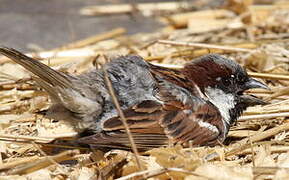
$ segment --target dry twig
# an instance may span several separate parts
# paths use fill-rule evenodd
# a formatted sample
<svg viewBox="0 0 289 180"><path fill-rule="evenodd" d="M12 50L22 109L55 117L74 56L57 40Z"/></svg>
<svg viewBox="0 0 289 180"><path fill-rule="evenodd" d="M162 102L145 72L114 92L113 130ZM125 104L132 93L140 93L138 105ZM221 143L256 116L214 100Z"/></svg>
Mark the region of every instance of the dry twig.
<svg viewBox="0 0 289 180"><path fill-rule="evenodd" d="M82 48L89 45L97 43L97 42L112 38L119 36L125 33L126 31L126 29L122 28L117 28L112 30L111 31L100 34L98 34L94 36L81 40L74 42L70 44L68 44L56 49L53 50L55 51L65 49Z"/></svg>
<svg viewBox="0 0 289 180"><path fill-rule="evenodd" d="M228 51L245 52L252 52L252 50L243 48L233 47L228 46L216 45L200 43L181 42L175 41L163 40L159 40L158 43L165 44L173 45L178 46L184 46L195 47L204 48L215 49L219 49Z"/></svg>
<svg viewBox="0 0 289 180"><path fill-rule="evenodd" d="M17 174L21 175L23 174L27 174L49 166L53 164L55 164L51 162L51 158L54 162L59 162L69 160L71 160L75 158L74 156L79 154L80 153L79 150L69 150L56 155L42 158L41 159L29 164L25 164L21 167L12 169L9 173L9 174L13 175Z"/></svg>
<svg viewBox="0 0 289 180"><path fill-rule="evenodd" d="M80 10L81 15L89 15L93 16L98 15L114 15L128 13L132 13L136 10L144 13L157 11L155 12L166 12L171 11L169 12L174 12L180 9L181 8L186 9L184 8L188 9L192 6L187 2L157 2L153 3L139 3L134 5L134 7L130 4L107 5L93 6L85 7Z"/></svg>
<svg viewBox="0 0 289 180"><path fill-rule="evenodd" d="M150 170L146 170L130 174L126 176L116 179L117 180L127 180L138 177L142 176L141 180L142 179L146 179L160 175L170 171L175 172L180 172L185 174L192 175L197 177L201 177L205 179L211 180L211 178L192 172L183 169L177 168L158 168L160 169Z"/></svg>
<svg viewBox="0 0 289 180"><path fill-rule="evenodd" d="M106 69L104 68L105 77L105 81L109 90L111 96L114 104L115 105L121 120L125 128L126 132L128 136L128 138L131 144L132 149L134 153L137 164L139 169L142 170L143 168L138 157L139 157L139 154L135 143L133 137L131 133L125 117L122 111L117 98L114 91L112 84L109 78L109 76Z"/></svg>

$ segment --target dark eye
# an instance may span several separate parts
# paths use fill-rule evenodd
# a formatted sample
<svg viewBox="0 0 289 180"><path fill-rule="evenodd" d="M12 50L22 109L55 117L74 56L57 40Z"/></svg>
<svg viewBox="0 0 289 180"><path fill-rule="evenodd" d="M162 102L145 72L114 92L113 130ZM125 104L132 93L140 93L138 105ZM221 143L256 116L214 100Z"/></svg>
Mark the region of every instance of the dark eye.
<svg viewBox="0 0 289 180"><path fill-rule="evenodd" d="M227 78L223 78L222 81L223 85L225 86L229 86L231 84L231 80Z"/></svg>

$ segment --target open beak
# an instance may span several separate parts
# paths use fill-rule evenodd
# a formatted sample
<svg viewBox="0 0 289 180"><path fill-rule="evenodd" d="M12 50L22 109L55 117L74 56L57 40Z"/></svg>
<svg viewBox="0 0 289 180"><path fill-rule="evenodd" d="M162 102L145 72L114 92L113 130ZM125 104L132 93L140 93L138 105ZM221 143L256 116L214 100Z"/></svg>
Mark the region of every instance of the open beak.
<svg viewBox="0 0 289 180"><path fill-rule="evenodd" d="M268 103L252 95L241 95L240 98L241 99L241 103L245 104L247 106L264 105L268 104Z"/></svg>
<svg viewBox="0 0 289 180"><path fill-rule="evenodd" d="M266 85L263 83L252 78L248 78L250 79L245 83L245 90L250 89L256 88L260 88L270 90L270 88Z"/></svg>
<svg viewBox="0 0 289 180"><path fill-rule="evenodd" d="M241 102L247 105L247 106L262 105L268 104L268 103L252 95L248 95L244 94L246 95L241 95ZM244 89L246 90L250 89L259 88L270 90L270 88L266 85L263 83L252 78L250 78L245 84L245 85Z"/></svg>

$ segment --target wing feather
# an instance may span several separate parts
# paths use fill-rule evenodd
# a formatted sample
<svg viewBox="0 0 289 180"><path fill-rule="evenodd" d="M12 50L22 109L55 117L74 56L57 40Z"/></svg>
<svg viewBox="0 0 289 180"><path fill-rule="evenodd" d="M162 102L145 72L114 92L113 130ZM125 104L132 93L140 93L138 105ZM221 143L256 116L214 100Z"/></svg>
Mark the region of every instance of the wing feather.
<svg viewBox="0 0 289 180"><path fill-rule="evenodd" d="M205 103L198 103L198 108L194 107L194 108L183 109L177 108L173 111L164 109L165 105L154 102L147 101L145 102L155 107L148 106L147 110L151 113L143 113L147 112L144 104L143 103L141 112L136 108L138 104L124 111L124 114L127 119L128 124L133 135L134 140L139 150L147 150L156 147L168 145L169 142L177 143L181 143L185 145L189 142L195 146L208 144L209 145L217 143L222 130L221 117L218 111L213 107L215 106ZM108 147L112 148L117 144L118 148L125 149L130 149L130 143L121 120L117 117L114 117L109 119L103 123L103 129L104 131L99 134L106 134L106 136L97 134L90 137L85 137L79 140L81 142L90 144L94 147ZM155 109L155 112L150 110Z"/></svg>
<svg viewBox="0 0 289 180"><path fill-rule="evenodd" d="M156 88L153 92L152 97L155 97L155 100L145 100L126 109L123 112L126 118L136 144L139 149L146 150L155 147L166 145L170 142L175 143L180 143L185 145L192 144L196 146L208 144L210 145L218 143L218 140L222 141L223 128L223 124L222 118L218 110L214 105L202 98L198 89L188 89L184 88L186 80L177 71L173 71L175 75L171 76L165 69L152 68L151 72L157 84ZM130 149L130 144L125 129L119 117L114 117L104 121L102 128L104 131L90 137L85 137L79 141L91 144L96 147L101 146L108 146L106 147L116 146Z"/></svg>

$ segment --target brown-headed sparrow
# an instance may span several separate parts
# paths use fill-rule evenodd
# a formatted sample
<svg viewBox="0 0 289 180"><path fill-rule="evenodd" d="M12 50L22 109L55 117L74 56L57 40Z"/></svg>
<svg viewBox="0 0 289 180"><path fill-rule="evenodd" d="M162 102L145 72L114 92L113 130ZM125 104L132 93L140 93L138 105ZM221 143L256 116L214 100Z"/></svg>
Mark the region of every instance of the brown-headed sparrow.
<svg viewBox="0 0 289 180"><path fill-rule="evenodd" d="M118 114L105 81L104 69L106 70L133 136L136 145L139 149L144 150L165 145L169 143L191 144L195 146L204 145L215 145L225 140L230 127L247 107L265 103L261 100L251 95L242 94L244 91L253 88L268 88L266 85L248 76L247 72L236 62L215 54L211 54L200 57L189 62L182 69L173 69L157 66L149 63L139 56L124 56L117 58L106 64L99 70L95 69L77 76L57 71L11 48L1 47L0 52L36 75L36 80L41 87L47 91L54 103L50 109L50 113L65 112L71 121L79 121L82 125L85 136L79 137L78 142L90 145L95 148L113 148L130 149L131 146L123 124Z"/></svg>

